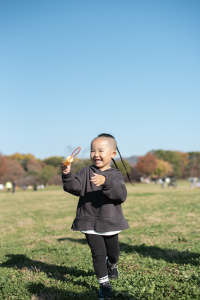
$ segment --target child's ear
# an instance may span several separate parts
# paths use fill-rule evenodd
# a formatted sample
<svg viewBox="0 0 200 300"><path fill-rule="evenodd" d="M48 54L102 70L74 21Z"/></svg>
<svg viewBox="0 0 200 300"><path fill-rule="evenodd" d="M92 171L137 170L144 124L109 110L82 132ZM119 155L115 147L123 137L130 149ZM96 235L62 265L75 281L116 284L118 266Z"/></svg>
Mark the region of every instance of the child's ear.
<svg viewBox="0 0 200 300"><path fill-rule="evenodd" d="M116 157L117 153L117 151L115 150L113 150L111 157L112 158Z"/></svg>

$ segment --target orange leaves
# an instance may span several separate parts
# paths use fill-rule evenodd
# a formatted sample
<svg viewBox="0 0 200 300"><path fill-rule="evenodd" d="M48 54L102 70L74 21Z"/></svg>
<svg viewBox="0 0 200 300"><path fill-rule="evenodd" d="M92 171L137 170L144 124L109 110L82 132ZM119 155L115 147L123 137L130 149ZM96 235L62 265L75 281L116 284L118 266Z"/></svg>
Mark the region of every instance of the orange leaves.
<svg viewBox="0 0 200 300"><path fill-rule="evenodd" d="M144 174L149 175L153 174L156 169L156 168L158 164L158 160L155 155L151 153L148 153L144 156L142 156L138 158L138 163L137 161L136 167L137 171L138 171Z"/></svg>

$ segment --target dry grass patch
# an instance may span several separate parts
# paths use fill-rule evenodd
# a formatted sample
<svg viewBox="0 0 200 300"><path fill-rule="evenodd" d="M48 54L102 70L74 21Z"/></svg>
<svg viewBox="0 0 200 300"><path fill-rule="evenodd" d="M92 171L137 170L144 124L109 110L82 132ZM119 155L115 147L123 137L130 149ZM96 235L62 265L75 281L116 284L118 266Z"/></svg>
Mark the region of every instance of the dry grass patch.
<svg viewBox="0 0 200 300"><path fill-rule="evenodd" d="M32 219L30 218L26 218L22 220L21 221L16 223L16 226L19 227L33 226L35 223L36 222Z"/></svg>

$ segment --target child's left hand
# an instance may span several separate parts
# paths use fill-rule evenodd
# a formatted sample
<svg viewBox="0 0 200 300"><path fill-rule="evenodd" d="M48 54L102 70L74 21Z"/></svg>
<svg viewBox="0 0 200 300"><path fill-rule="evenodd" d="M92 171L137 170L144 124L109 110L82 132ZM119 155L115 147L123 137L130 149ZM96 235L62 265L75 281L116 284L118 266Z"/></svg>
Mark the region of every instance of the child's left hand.
<svg viewBox="0 0 200 300"><path fill-rule="evenodd" d="M90 181L93 183L94 183L95 186L99 186L104 184L106 179L104 176L96 174L97 173L92 173L94 174L93 178L92 176Z"/></svg>

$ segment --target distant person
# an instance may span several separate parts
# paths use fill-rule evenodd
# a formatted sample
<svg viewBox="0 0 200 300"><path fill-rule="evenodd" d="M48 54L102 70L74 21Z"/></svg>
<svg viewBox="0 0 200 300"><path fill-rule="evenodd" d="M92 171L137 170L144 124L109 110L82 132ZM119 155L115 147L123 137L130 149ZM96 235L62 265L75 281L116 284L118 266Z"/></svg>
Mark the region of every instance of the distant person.
<svg viewBox="0 0 200 300"><path fill-rule="evenodd" d="M26 185L23 185L23 190L26 191L27 187Z"/></svg>
<svg viewBox="0 0 200 300"><path fill-rule="evenodd" d="M12 192L15 193L16 185L16 180L14 180L12 186Z"/></svg>
<svg viewBox="0 0 200 300"><path fill-rule="evenodd" d="M164 175L162 178L162 180L161 185L163 189L164 187L166 178L165 177Z"/></svg>
<svg viewBox="0 0 200 300"><path fill-rule="evenodd" d="M191 179L191 184L190 188L193 189L195 185L196 181L196 179L197 178L193 177Z"/></svg>
<svg viewBox="0 0 200 300"><path fill-rule="evenodd" d="M7 182L6 184L6 188L8 192L12 189L12 183L11 182Z"/></svg>
<svg viewBox="0 0 200 300"><path fill-rule="evenodd" d="M175 188L177 187L177 176L175 176L171 178L168 184L169 188L171 186Z"/></svg>
<svg viewBox="0 0 200 300"><path fill-rule="evenodd" d="M154 185L157 185L158 177L159 176L155 175L152 177L152 181L156 184Z"/></svg>
<svg viewBox="0 0 200 300"><path fill-rule="evenodd" d="M170 178L168 176L165 181L167 184L168 182L168 186L170 182Z"/></svg>
<svg viewBox="0 0 200 300"><path fill-rule="evenodd" d="M123 162L114 137L108 134L102 134L92 140L91 145L91 158L93 165L84 168L75 175L71 174L71 164L67 166L62 163L61 168L64 192L65 191L77 196L80 196L75 219L72 226L73 231L80 231L85 234L88 244L91 249L93 261L94 270L96 274L100 287L98 299L110 299L112 288L108 278L115 279L119 277L117 264L119 257L120 250L119 248L118 233L129 228L128 224L123 215L121 205L126 200L127 192L120 170L109 167L112 160L117 168L114 158L118 150L122 163Z"/></svg>
<svg viewBox="0 0 200 300"><path fill-rule="evenodd" d="M200 181L196 183L196 187L200 187Z"/></svg>

